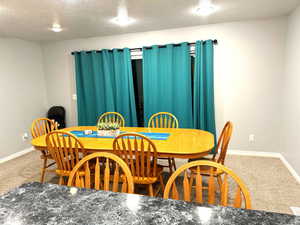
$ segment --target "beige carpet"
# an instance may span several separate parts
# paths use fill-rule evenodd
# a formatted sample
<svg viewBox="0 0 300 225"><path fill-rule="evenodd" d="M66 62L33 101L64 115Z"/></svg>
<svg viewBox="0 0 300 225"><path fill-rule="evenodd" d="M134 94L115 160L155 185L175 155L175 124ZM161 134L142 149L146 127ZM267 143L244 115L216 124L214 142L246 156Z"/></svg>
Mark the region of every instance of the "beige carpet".
<svg viewBox="0 0 300 225"><path fill-rule="evenodd" d="M228 156L225 164L236 172L243 180L249 189L251 194L252 204L253 209L292 214L290 206L295 206L300 207L300 185L292 176L280 160L275 158L252 157L244 156ZM39 169L41 164L41 161L39 157L39 152L34 151L18 158L2 164L0 164L0 193L3 193L24 183L32 181L39 181L40 177ZM45 181L54 183L57 182L57 177L53 174L48 174Z"/></svg>

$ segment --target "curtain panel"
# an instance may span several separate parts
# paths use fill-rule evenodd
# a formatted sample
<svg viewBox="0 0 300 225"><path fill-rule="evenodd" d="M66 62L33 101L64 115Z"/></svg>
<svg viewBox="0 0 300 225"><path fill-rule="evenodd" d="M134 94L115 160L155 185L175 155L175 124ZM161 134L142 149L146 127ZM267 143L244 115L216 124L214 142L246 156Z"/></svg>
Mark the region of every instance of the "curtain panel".
<svg viewBox="0 0 300 225"><path fill-rule="evenodd" d="M192 94L191 71L191 66L190 49L188 43L181 43L179 46L170 44L165 47L161 48L159 46L155 45L150 48L144 47L143 50L143 80L144 102L144 116L145 123L146 125L152 114L159 112L169 112L175 115L178 119L180 128L193 128L192 107Z"/></svg>
<svg viewBox="0 0 300 225"><path fill-rule="evenodd" d="M78 125L82 126L95 125L98 117L105 112L112 111L121 113L125 119L126 126L136 126L137 124L135 101L132 75L130 49L126 48L121 51L116 49L112 51L107 50L87 52L84 51L75 53L75 63L77 98L78 121Z"/></svg>
<svg viewBox="0 0 300 225"><path fill-rule="evenodd" d="M212 40L205 41L197 41L195 45L195 56L194 73L194 77L193 110L194 128L208 131L215 135L215 144L216 142L216 134L215 117L214 94L214 45Z"/></svg>

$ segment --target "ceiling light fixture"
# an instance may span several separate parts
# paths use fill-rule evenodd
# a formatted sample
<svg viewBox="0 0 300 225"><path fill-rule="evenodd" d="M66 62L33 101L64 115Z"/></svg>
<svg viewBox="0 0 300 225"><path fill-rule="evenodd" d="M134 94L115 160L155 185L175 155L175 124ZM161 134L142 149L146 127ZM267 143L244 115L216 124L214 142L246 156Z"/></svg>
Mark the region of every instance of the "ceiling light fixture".
<svg viewBox="0 0 300 225"><path fill-rule="evenodd" d="M113 18L111 21L111 22L116 24L120 26L128 26L130 24L135 22L135 19L129 17L128 15L128 11L126 6L126 2L125 0L121 0L119 4L117 17Z"/></svg>
<svg viewBox="0 0 300 225"><path fill-rule="evenodd" d="M54 25L53 23L51 30L54 32L60 32L64 29L62 29L60 24L55 23Z"/></svg>
<svg viewBox="0 0 300 225"><path fill-rule="evenodd" d="M199 0L199 4L197 8L195 9L195 13L202 16L208 16L212 14L218 10L218 7L212 3L212 0Z"/></svg>

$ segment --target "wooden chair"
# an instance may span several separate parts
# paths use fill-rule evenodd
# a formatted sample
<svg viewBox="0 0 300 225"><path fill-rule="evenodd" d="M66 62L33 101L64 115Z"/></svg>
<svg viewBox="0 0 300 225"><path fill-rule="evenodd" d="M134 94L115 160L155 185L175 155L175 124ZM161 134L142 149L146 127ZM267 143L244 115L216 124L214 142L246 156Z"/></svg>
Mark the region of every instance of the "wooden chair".
<svg viewBox="0 0 300 225"><path fill-rule="evenodd" d="M216 149L216 153L213 155L211 159L207 159L215 162L219 163L223 165L225 165L224 164L229 143L229 142L231 138L233 127L232 123L229 120L225 125L218 140L218 141ZM209 175L209 171L208 168L202 167L201 170L202 175ZM222 174L221 171L216 171L218 172L214 174L216 178L217 178L220 185L221 185L221 181L220 176ZM196 172L196 168L190 168L191 172L195 173Z"/></svg>
<svg viewBox="0 0 300 225"><path fill-rule="evenodd" d="M52 157L56 161L57 167L55 172L59 175L60 179L59 180L59 184L61 185L65 184L64 177L68 177L75 166L86 154L84 147L80 140L72 134L64 131L54 131L46 135L46 144L49 151Z"/></svg>
<svg viewBox="0 0 300 225"><path fill-rule="evenodd" d="M225 160L229 143L231 138L233 129L233 125L232 122L228 121L225 125L218 140L217 146L216 148L216 152L213 156L212 161L215 161L224 165Z"/></svg>
<svg viewBox="0 0 300 225"><path fill-rule="evenodd" d="M177 119L173 114L166 112L158 112L160 113L156 113L151 116L148 123L148 127L153 128L178 128L179 126L178 120ZM170 171L171 175L173 172L173 167L175 171L176 170L176 166L175 159L173 158L167 157L169 158L159 158L159 160L168 160L168 166L162 165L164 167L168 167Z"/></svg>
<svg viewBox="0 0 300 225"><path fill-rule="evenodd" d="M172 114L168 112L158 112L160 113L156 113L151 116L148 123L148 127L155 128L177 128L179 127L177 118Z"/></svg>
<svg viewBox="0 0 300 225"><path fill-rule="evenodd" d="M68 186L75 186L81 188L92 188L98 190L103 190L108 191L119 192L134 193L134 187L133 178L131 174L130 170L126 163L120 158L114 154L110 153L101 152L91 154L83 158L73 169L69 177ZM120 187L119 183L122 183L121 188Z"/></svg>
<svg viewBox="0 0 300 225"><path fill-rule="evenodd" d="M129 167L133 176L133 180L135 184L141 184L148 185L148 191L150 196L153 196L157 194L159 190L154 194L153 188L153 184L159 181L163 192L164 186L162 174L163 168L157 165L157 152L156 147L152 141L146 137L142 135L135 133L126 133L120 135L116 137L113 143L113 152L125 161Z"/></svg>
<svg viewBox="0 0 300 225"><path fill-rule="evenodd" d="M242 208L251 209L251 205L250 194L247 188L240 178L231 170L224 166L218 163L210 161L204 160L200 160L185 164L175 171L169 179L165 188L164 197L167 200L171 194L171 198L178 200L182 199L186 201L191 201L199 203L206 203L214 205L231 206L238 208ZM223 177L223 181L220 189L216 188L214 175L218 171L222 171ZM203 185L204 181L204 177L202 176L201 169L203 167L209 167L209 176L207 180L208 186ZM183 189L183 193L178 193L178 183L179 177L183 172L183 179L182 183ZM231 186L235 186L236 188L234 196L229 196L229 191ZM188 169L196 167L196 173L192 173L188 176ZM195 190L193 191L193 186L195 182ZM217 201L218 193L219 195L219 201ZM207 196L204 194L207 193Z"/></svg>
<svg viewBox="0 0 300 225"><path fill-rule="evenodd" d="M107 113L103 113L99 118L97 123L101 122L110 123L108 122L116 123L120 124L120 127L124 127L125 126L125 122L124 118L120 113L116 112L105 112Z"/></svg>
<svg viewBox="0 0 300 225"><path fill-rule="evenodd" d="M52 131L57 130L58 124L58 123L54 121L47 118L39 118L35 120L34 120L31 126L31 132L32 138L36 138L43 135L50 133ZM41 169L41 180L40 178L41 183L43 183L45 178L45 174L46 172L50 172L51 170L47 169L51 166L55 164L55 162L52 162L48 164L48 159L53 160L48 150L44 150L40 152L42 153L41 158L43 161L43 166Z"/></svg>

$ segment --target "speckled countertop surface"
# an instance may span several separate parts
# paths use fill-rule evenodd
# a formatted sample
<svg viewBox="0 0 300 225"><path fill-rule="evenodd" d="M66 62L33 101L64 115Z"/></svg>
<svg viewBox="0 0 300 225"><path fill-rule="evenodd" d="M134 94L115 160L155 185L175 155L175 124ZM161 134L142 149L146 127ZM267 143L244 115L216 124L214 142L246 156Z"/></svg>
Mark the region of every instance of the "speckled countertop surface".
<svg viewBox="0 0 300 225"><path fill-rule="evenodd" d="M81 225L86 224L90 225L99 224L124 224L128 225L133 224L158 224L162 225L169 224L201 224L208 225L215 224L230 225L234 224L249 225L257 224L264 225L268 224L273 225L279 224L290 225L300 224L300 217L289 215L272 213L260 211L245 210L223 207L207 207L181 201L169 200L164 200L160 198L152 198L145 196L81 189L71 189L65 186L60 186L52 184L28 183L6 194L0 196L0 224L11 225L40 225L44 224L53 225L64 225L68 224Z"/></svg>

